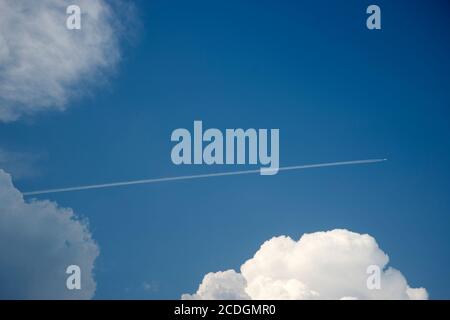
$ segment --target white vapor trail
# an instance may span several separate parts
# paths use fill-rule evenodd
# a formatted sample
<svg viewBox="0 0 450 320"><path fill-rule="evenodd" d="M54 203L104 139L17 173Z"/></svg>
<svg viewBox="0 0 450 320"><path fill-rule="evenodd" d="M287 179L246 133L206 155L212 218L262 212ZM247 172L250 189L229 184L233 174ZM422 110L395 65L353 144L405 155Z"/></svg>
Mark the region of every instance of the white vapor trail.
<svg viewBox="0 0 450 320"><path fill-rule="evenodd" d="M260 169L251 170L237 171L217 173L193 175L147 179L117 182L101 184L71 187L52 189L32 191L23 193L24 196L45 194L85 190L94 189L115 187L132 185L174 181L205 178L224 176L240 175L247 174L260 173ZM292 166L282 167L278 169L272 169L275 170L282 171L297 170L315 168L338 166L374 163L386 161L388 159L368 159L366 160L359 160L335 162ZM266 168L265 171L270 171L270 168Z"/></svg>

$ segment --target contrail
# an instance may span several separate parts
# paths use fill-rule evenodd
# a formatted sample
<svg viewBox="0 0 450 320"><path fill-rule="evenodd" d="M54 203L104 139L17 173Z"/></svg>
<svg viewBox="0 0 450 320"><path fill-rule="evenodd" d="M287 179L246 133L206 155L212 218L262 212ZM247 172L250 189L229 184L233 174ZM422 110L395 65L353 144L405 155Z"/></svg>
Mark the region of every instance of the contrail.
<svg viewBox="0 0 450 320"><path fill-rule="evenodd" d="M172 177L168 177L148 179L127 181L108 183L102 184L90 185L71 187L24 192L23 195L27 196L30 195L37 195L44 194L65 192L114 187L142 184L149 184L153 183L175 181L184 180L205 178L238 175L260 173L260 169L253 169L255 170L250 170L226 172L206 174L192 175ZM281 167L277 170L280 171L298 170L305 169L338 166L376 163L385 161L388 159L368 159L366 160L359 160L335 162L293 166ZM272 169L266 168L266 172Z"/></svg>

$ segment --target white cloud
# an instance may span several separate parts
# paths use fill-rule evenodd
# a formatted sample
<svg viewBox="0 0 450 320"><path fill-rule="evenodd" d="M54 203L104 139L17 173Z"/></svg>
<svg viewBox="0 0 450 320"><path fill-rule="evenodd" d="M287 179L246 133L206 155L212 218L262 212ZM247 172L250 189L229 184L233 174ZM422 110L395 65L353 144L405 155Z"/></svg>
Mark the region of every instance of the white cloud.
<svg viewBox="0 0 450 320"><path fill-rule="evenodd" d="M192 295L185 294L181 297L184 299L196 299L215 300L219 299L230 300L248 299L250 298L245 292L245 286L246 282L244 277L241 274L237 273L233 270L228 270L223 272L209 273L204 277L203 281L200 285L196 294Z"/></svg>
<svg viewBox="0 0 450 320"><path fill-rule="evenodd" d="M405 278L399 271L387 266L389 258L378 246L374 238L366 234L360 234L344 230L337 229L330 231L305 234L297 241L285 236L275 237L265 242L251 259L245 262L241 267L240 273L230 270L224 272L210 273L205 276L196 293L192 295L184 294L183 299L298 299L428 299L427 291L422 288L414 289L409 287ZM370 265L380 266L381 271L381 289L368 290L367 285L367 279L370 275L365 272Z"/></svg>
<svg viewBox="0 0 450 320"><path fill-rule="evenodd" d="M117 37L118 31L113 10L106 0L41 0L37 1L21 0L0 0L0 121L13 121L23 116L50 109L64 110L68 99L86 90L86 83L95 83L107 71L114 67L120 56ZM79 5L82 12L82 30L67 30L66 25L66 7L71 4Z"/></svg>
<svg viewBox="0 0 450 320"><path fill-rule="evenodd" d="M88 229L86 222L79 220L72 210L58 207L56 203L48 201L35 201L25 202L21 194L13 185L10 176L0 169L0 299L88 299L93 297L96 286L93 276L94 261L100 252ZM66 285L66 280L68 276L65 272L68 265L78 265L81 269L81 290L67 290Z"/></svg>

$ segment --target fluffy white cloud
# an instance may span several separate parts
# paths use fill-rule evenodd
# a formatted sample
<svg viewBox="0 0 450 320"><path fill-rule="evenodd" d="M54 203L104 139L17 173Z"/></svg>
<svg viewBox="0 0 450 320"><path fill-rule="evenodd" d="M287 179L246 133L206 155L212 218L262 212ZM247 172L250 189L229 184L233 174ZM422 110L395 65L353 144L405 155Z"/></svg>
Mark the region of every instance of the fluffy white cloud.
<svg viewBox="0 0 450 320"><path fill-rule="evenodd" d="M192 295L184 294L182 299L346 299L428 299L427 291L422 288L413 289L409 287L405 278L399 271L387 266L389 258L378 246L374 238L366 234L360 234L338 229L330 231L305 234L297 241L285 236L275 237L265 242L251 259L245 262L241 267L240 273L230 270L224 272L210 273L205 276L196 293ZM380 267L380 289L369 290L367 286L367 279L372 275L367 273L367 268L372 265Z"/></svg>
<svg viewBox="0 0 450 320"><path fill-rule="evenodd" d="M19 191L13 185L10 176L0 169L0 299L88 299L93 296L96 286L93 276L93 269L95 260L99 253L98 247L91 235L85 222L78 219L71 209L59 208L56 203L48 201L36 201L26 202ZM78 265L81 269L81 290L67 290L66 285L66 280L68 276L65 272L68 265Z"/></svg>
<svg viewBox="0 0 450 320"><path fill-rule="evenodd" d="M219 300L217 299L230 300L250 299L249 295L245 292L246 280L241 274L237 273L233 270L228 270L223 272L209 273L205 276L203 281L200 285L196 294L191 295L185 294L182 298L187 300L192 299Z"/></svg>
<svg viewBox="0 0 450 320"><path fill-rule="evenodd" d="M115 16L108 1L102 0L41 0L37 1L21 0L0 0L0 121L13 121L23 116L50 109L63 110L68 99L84 90L86 83L94 83L107 71L113 67L120 57ZM82 12L82 30L67 30L66 25L66 7L71 4L79 5Z"/></svg>

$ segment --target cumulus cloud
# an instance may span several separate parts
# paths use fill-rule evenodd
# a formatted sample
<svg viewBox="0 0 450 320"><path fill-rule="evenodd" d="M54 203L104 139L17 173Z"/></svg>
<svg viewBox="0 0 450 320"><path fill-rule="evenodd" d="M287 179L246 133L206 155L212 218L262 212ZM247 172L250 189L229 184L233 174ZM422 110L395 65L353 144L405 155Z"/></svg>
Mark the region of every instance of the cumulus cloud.
<svg viewBox="0 0 450 320"><path fill-rule="evenodd" d="M79 95L85 88L85 84L103 78L104 73L112 69L120 57L118 42L117 16L110 5L111 1L99 0L41 0L37 1L21 0L0 0L0 121L13 121L23 116L50 109L64 110L69 99L75 95ZM81 30L67 30L66 25L66 7L72 4L78 5L82 11Z"/></svg>
<svg viewBox="0 0 450 320"><path fill-rule="evenodd" d="M182 299L344 299L428 299L428 294L424 288L411 288L400 271L387 266L390 258L379 248L375 239L369 235L356 233L345 230L337 229L333 231L304 234L298 242L286 236L275 237L265 242L251 259L245 262L240 269L240 273L230 270L224 272L210 273L205 276L196 293L182 295ZM368 278L375 274L367 272L369 266L378 266L380 271L380 288L370 290L367 284Z"/></svg>
<svg viewBox="0 0 450 320"><path fill-rule="evenodd" d="M93 276L93 269L95 260L99 253L98 247L93 239L86 223L78 218L71 209L59 208L55 202L34 200L29 202L24 201L22 194L13 186L10 175L0 169L0 299L88 299L93 296L96 286ZM65 272L68 265L78 265L81 269L81 290L67 290L66 285L66 280L68 276Z"/></svg>
<svg viewBox="0 0 450 320"><path fill-rule="evenodd" d="M188 299L221 300L235 300L250 299L250 296L245 292L246 282L245 278L239 273L237 273L233 270L228 270L223 272L209 273L204 277L203 281L200 285L196 294L192 295L185 294L181 297L184 299Z"/></svg>

